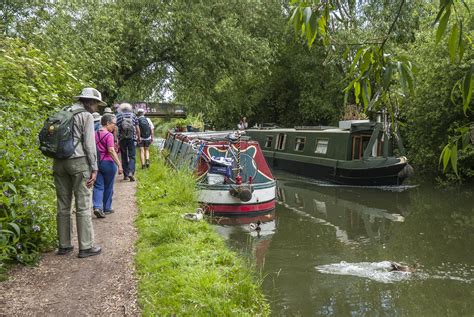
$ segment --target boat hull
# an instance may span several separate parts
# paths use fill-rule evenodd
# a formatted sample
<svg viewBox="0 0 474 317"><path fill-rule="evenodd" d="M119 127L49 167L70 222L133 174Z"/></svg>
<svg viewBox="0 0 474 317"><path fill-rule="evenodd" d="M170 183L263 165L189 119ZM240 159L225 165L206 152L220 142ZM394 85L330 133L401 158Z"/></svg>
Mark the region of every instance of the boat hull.
<svg viewBox="0 0 474 317"><path fill-rule="evenodd" d="M364 162L352 162L351 166L345 162L339 162L335 161L327 165L304 161L292 160L281 158L277 158L272 155L265 155L270 166L275 169L282 170L306 177L323 180L329 182L343 185L360 186L383 186L398 185L402 184L406 176L400 175L400 173L407 165L406 160L401 159L397 162L380 162L380 164L373 163L372 166L363 166Z"/></svg>
<svg viewBox="0 0 474 317"><path fill-rule="evenodd" d="M245 202L236 197L232 196L230 193L232 185L218 185L198 184L198 201L204 208L206 212L221 215L238 215L267 213L275 208L276 188L276 181L272 181L267 183L251 185L252 189L252 196L250 200Z"/></svg>

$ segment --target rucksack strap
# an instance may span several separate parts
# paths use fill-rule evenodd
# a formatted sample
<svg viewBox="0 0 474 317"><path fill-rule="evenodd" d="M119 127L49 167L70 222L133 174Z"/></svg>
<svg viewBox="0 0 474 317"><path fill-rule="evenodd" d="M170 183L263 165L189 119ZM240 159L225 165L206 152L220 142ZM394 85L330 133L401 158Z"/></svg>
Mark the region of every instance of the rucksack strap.
<svg viewBox="0 0 474 317"><path fill-rule="evenodd" d="M69 111L73 113L73 117L77 114L84 112L87 112L87 110L83 108L78 109L74 110L73 111L71 106L68 106L64 108L61 110ZM74 152L80 142L83 143L83 135L81 135L81 137L75 145L74 143ZM72 133L74 138L74 118L73 120L73 128Z"/></svg>
<svg viewBox="0 0 474 317"><path fill-rule="evenodd" d="M101 139L99 131L96 132L99 140L98 143L102 144L107 150L107 145L104 145L102 142L103 138L104 139L111 134L110 132L106 133ZM98 151L99 155L99 161L102 161L102 157L101 156L100 151Z"/></svg>

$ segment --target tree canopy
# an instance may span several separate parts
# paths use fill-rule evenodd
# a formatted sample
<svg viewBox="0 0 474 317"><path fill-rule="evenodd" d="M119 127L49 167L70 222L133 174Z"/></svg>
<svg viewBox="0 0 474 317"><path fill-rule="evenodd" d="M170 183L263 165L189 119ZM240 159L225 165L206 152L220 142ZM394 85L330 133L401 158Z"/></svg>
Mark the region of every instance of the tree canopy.
<svg viewBox="0 0 474 317"><path fill-rule="evenodd" d="M109 103L121 101L161 101L166 94L175 102L184 104L191 113L203 113L205 119L217 128L233 128L241 116L247 116L251 123L273 122L283 126L301 125L334 124L341 118L347 105L355 105L370 117L376 111L384 109L392 117L392 130L399 130L406 141L410 159L425 170L437 172L440 154L442 168L466 179L472 176L470 161L472 146L469 136L472 119L473 27L472 2L457 0L426 1L326 0L252 1L140 1L66 2L26 2L17 0L0 3L2 34L30 44L54 59L61 59L77 73L77 79L98 88Z"/></svg>

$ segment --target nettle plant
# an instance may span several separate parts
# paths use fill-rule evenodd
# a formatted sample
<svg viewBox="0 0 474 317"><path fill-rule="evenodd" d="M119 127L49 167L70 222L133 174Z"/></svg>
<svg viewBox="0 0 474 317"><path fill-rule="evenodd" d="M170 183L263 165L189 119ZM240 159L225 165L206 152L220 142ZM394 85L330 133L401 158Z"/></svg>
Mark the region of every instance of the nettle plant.
<svg viewBox="0 0 474 317"><path fill-rule="evenodd" d="M5 263L14 262L33 264L38 260L40 251L52 248L56 243L56 217L55 196L52 178L51 161L42 155L38 148L37 136L45 118L53 111L69 103L69 98L79 91L82 85L68 68L64 62L50 59L46 54L21 41L8 38L0 41L0 83L0 97L0 160L0 272L4 269Z"/></svg>

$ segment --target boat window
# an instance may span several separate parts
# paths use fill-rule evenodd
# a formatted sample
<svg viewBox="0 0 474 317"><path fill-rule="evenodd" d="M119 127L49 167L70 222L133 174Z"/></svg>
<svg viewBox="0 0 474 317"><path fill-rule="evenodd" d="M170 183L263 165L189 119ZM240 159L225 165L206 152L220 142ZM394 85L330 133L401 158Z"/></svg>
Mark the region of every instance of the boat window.
<svg viewBox="0 0 474 317"><path fill-rule="evenodd" d="M317 139L316 144L316 148L315 153L320 154L325 154L327 153L328 141L330 140L326 139Z"/></svg>
<svg viewBox="0 0 474 317"><path fill-rule="evenodd" d="M268 135L266 138L265 147L270 148L272 147L273 137L274 136Z"/></svg>
<svg viewBox="0 0 474 317"><path fill-rule="evenodd" d="M286 134L282 133L279 133L277 137L277 141L276 144L275 149L280 150L284 150L285 148L286 138Z"/></svg>
<svg viewBox="0 0 474 317"><path fill-rule="evenodd" d="M303 151L304 149L305 142L305 138L303 137L297 137L295 141L295 151Z"/></svg>

